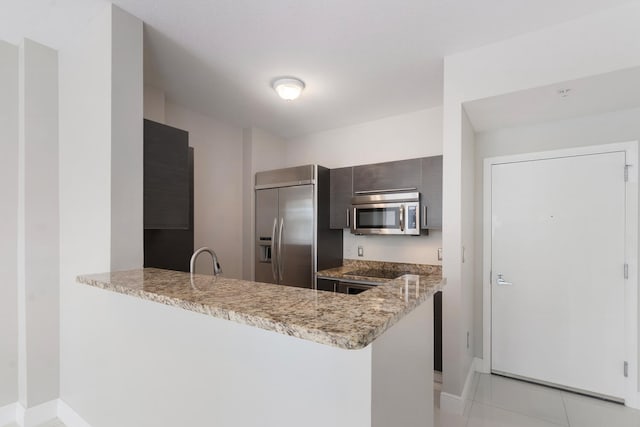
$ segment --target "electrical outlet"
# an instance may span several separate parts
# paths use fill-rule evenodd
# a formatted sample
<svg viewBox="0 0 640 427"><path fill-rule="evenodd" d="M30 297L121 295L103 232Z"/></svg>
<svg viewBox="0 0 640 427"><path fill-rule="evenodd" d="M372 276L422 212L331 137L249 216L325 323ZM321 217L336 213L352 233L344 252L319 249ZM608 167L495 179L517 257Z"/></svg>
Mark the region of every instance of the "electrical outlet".
<svg viewBox="0 0 640 427"><path fill-rule="evenodd" d="M440 261L442 261L442 248L438 248L437 251L437 259Z"/></svg>
<svg viewBox="0 0 640 427"><path fill-rule="evenodd" d="M363 257L364 255L363 248L362 246L358 246L357 251L359 257Z"/></svg>

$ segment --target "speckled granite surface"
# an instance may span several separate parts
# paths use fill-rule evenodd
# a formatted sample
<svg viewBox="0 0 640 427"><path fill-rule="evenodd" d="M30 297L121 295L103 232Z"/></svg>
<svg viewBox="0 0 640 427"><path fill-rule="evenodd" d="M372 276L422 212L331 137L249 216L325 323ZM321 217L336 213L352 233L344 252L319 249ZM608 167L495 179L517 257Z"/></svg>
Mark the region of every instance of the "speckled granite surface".
<svg viewBox="0 0 640 427"><path fill-rule="evenodd" d="M405 274L411 274L432 277L441 276L441 266L436 265L398 263L376 261L371 261L344 259L343 266L335 268L318 271L317 278L354 280L381 283L387 283L390 279L352 274L361 270L382 270L388 272L395 272L399 277Z"/></svg>
<svg viewBox="0 0 640 427"><path fill-rule="evenodd" d="M217 317L316 342L346 349L358 349L367 346L399 320L443 287L444 282L440 274L422 275L407 275L357 295L349 295L226 278L201 275L195 275L192 284L189 273L149 268L138 270L79 276L77 282L84 284Z"/></svg>

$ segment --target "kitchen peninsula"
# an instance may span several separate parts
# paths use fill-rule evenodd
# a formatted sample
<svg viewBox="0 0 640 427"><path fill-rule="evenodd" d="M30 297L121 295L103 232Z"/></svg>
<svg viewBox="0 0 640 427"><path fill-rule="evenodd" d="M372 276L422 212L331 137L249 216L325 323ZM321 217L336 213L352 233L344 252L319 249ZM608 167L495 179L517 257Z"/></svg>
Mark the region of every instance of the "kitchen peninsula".
<svg viewBox="0 0 640 427"><path fill-rule="evenodd" d="M381 426L401 425L407 427L432 425L433 304L428 303L444 283L440 275L406 275L357 295L349 295L196 274L192 282L188 273L156 269L144 269L78 277L78 282L121 294L123 307L113 307L115 318L123 310L136 313L145 330L157 341L164 343L167 354L156 355L168 361L165 372L158 372L157 383L133 381L147 400L157 398L156 407L170 406L174 391L162 392L162 375L184 374L184 388L189 404L181 413L181 425L202 425L202 419L211 419L210 425L239 426ZM144 423L120 421L118 425L172 425L166 410L157 409L157 413L148 413ZM125 322L113 321L118 326L113 330L143 340ZM148 311L163 324L155 325L143 316ZM200 354L185 354L189 348L199 349ZM138 373L148 379L149 372ZM103 291L87 288L90 293Z"/></svg>

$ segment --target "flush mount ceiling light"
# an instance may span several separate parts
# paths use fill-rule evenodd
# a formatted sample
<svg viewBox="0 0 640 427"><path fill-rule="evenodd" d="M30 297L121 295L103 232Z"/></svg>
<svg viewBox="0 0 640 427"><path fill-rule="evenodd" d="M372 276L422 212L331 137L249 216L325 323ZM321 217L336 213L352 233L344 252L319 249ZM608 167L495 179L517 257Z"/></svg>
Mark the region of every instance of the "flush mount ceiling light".
<svg viewBox="0 0 640 427"><path fill-rule="evenodd" d="M282 99L289 101L297 99L300 95L305 87L305 83L296 78L289 77L285 78L280 78L273 81L272 85L274 89Z"/></svg>

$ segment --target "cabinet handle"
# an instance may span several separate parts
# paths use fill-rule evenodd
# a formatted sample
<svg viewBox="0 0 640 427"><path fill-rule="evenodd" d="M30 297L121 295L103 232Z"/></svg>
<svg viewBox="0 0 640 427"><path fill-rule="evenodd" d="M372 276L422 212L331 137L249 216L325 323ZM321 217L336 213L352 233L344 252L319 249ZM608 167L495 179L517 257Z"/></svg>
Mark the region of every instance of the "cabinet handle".
<svg viewBox="0 0 640 427"><path fill-rule="evenodd" d="M426 203L423 207L423 219L422 224L423 222L423 228L426 228L427 226L427 206Z"/></svg>
<svg viewBox="0 0 640 427"><path fill-rule="evenodd" d="M356 212L356 208L353 208L353 216L354 218L352 222L351 223L351 232L355 234L356 233L357 221Z"/></svg>
<svg viewBox="0 0 640 427"><path fill-rule="evenodd" d="M404 206L403 204L400 208L400 229L403 233L405 227L404 224Z"/></svg>
<svg viewBox="0 0 640 427"><path fill-rule="evenodd" d="M350 226L350 209L348 208L346 208L346 228L349 228Z"/></svg>

